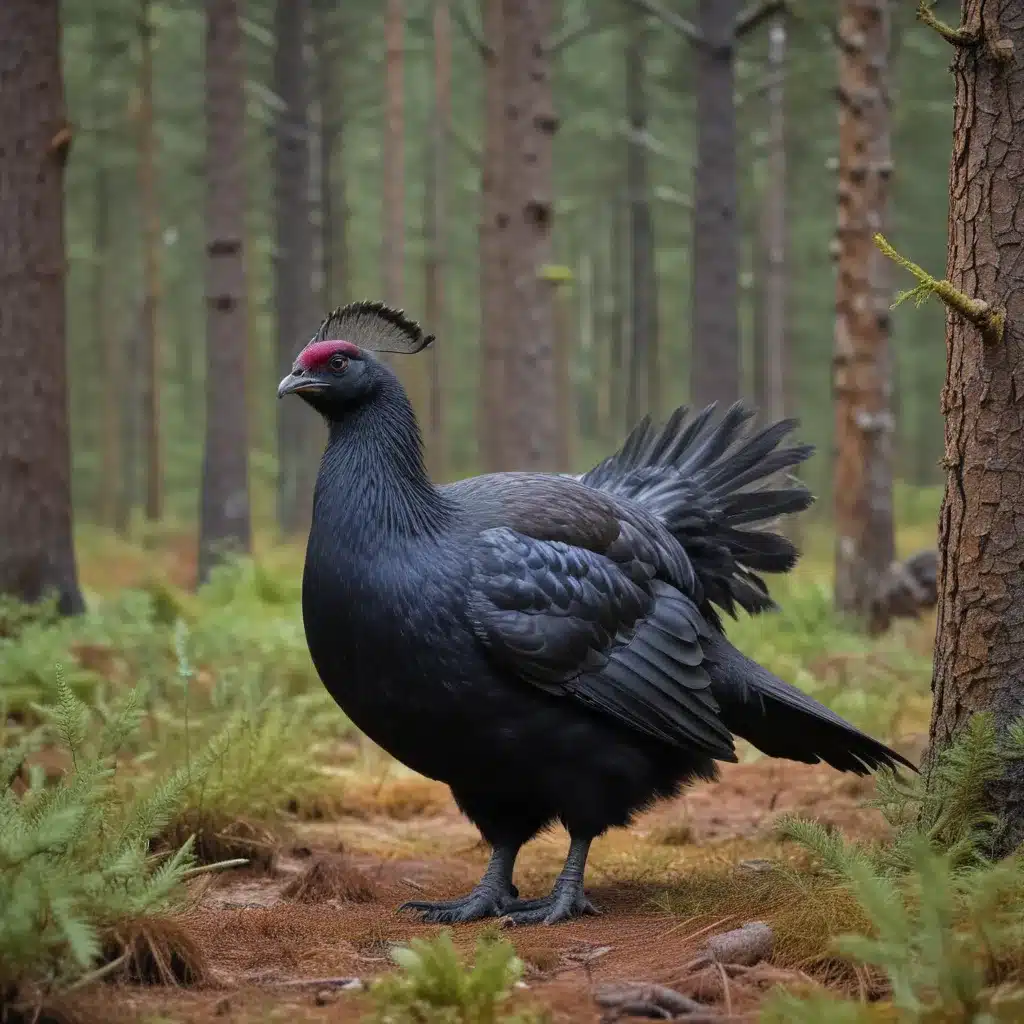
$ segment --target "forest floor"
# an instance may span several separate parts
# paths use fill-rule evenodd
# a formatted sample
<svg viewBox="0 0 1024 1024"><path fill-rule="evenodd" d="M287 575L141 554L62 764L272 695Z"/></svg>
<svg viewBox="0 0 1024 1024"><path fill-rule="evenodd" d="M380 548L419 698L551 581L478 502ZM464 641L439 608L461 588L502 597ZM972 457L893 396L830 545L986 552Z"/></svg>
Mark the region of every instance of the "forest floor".
<svg viewBox="0 0 1024 1024"><path fill-rule="evenodd" d="M787 813L814 819L859 839L883 838L887 827L881 813L867 806L875 783L831 769L763 758L741 743L741 764L722 766L720 781L696 785L594 843L587 874L587 892L602 914L563 924L505 929L526 970L506 1009L545 1008L556 1022L603 1020L594 989L606 982L629 981L662 983L709 1006L707 1020L753 1022L768 990L780 984L798 990L826 987L869 999L886 993L879 978L836 957L829 940L851 921L851 900L833 885L820 885L801 847L778 840L774 826ZM192 881L192 908L180 919L207 964L207 980L190 988L101 984L76 992L75 1007L83 1021L182 1024L194 1022L359 1021L373 1005L365 983L394 967L389 948L415 937L434 937L443 929L396 910L405 899L447 899L467 892L483 871L488 853L443 786L407 772L366 740L350 733L337 743L337 793L316 821L293 816L274 827L279 844L271 867L209 874ZM817 563L806 562L790 601L791 616L769 626L738 622L739 646L795 681L824 680L823 700L848 700L855 720L916 760L924 746L928 703L926 680L934 618L901 625L892 639L873 645L834 631L821 610L829 605L806 581L818 580ZM185 592L194 582L194 545L182 540L135 553L87 545L81 573L92 595L114 595L157 576ZM710 936L756 920L765 920L775 931L775 949L771 958L744 972L687 966ZM517 865L516 882L523 896L546 894L563 861L568 837L558 829L527 844ZM454 945L467 956L493 921L453 927ZM926 545L929 531L923 528L902 541L907 552ZM284 615L272 602L260 614ZM361 984L343 988L339 979L357 979ZM305 896L291 892L304 881Z"/></svg>
<svg viewBox="0 0 1024 1024"><path fill-rule="evenodd" d="M601 915L559 925L510 929L506 932L526 966L525 983L512 1004L545 1006L556 1021L599 1022L593 989L602 982L633 981L663 983L708 1005L719 1021L752 1021L767 990L777 984L800 987L830 982L847 991L855 983L869 997L870 978L832 977L828 950L808 950L793 924L834 913L827 893L801 893L790 882L772 897L771 875L795 864L800 855L773 838L773 824L784 814L796 812L860 837L881 837L887 828L878 811L864 807L873 783L820 766L761 760L723 767L721 781L699 785L644 814L630 829L613 831L595 843L588 871L588 890ZM198 989L108 987L85 998L98 1019L189 1022L357 1021L371 1005L364 992L338 990L337 978L357 978L364 982L391 968L389 946L441 931L396 910L405 899L448 898L464 893L478 879L488 856L473 828L459 813L444 787L403 772L351 789L341 818L295 825L270 872L206 876L196 907L184 922L206 956L210 981ZM686 968L709 936L763 918L777 929L777 956L737 978L713 968L695 972ZM528 844L517 868L517 884L525 896L546 893L562 862L566 839L559 831ZM287 895L288 884L317 864L329 880L303 902ZM468 955L485 923L455 927L455 946Z"/></svg>

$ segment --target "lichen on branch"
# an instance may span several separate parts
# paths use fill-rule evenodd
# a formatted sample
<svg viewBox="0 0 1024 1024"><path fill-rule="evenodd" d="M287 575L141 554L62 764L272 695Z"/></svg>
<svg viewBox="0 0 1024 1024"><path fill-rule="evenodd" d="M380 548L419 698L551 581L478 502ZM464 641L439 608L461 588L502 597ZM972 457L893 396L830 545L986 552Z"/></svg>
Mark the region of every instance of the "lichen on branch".
<svg viewBox="0 0 1024 1024"><path fill-rule="evenodd" d="M975 43L979 40L981 33L980 24L964 25L954 28L936 17L933 10L934 6L934 0L919 0L916 13L917 19L940 34L944 38L953 45L970 45Z"/></svg>
<svg viewBox="0 0 1024 1024"><path fill-rule="evenodd" d="M1012 41L1007 38L995 38L990 26L983 27L980 14L969 22L954 28L934 15L935 0L919 0L916 12L917 19L935 31L954 46L973 46L985 39L989 52L994 59L1001 62L1013 60L1014 50Z"/></svg>
<svg viewBox="0 0 1024 1024"><path fill-rule="evenodd" d="M874 240L881 252L913 275L919 283L915 288L900 293L893 304L893 308L908 299L913 299L918 306L931 295L938 297L950 308L976 327L980 332L985 344L996 344L1002 341L1005 328L1005 310L993 306L984 300L971 298L956 288L946 279L936 279L917 264L898 253L881 234L875 233Z"/></svg>

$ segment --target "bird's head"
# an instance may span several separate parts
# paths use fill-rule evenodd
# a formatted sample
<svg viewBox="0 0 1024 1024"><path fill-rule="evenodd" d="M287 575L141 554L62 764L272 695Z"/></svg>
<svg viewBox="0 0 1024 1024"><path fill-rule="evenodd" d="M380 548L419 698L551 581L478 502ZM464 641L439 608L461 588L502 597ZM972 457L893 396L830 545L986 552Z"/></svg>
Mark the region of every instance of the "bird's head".
<svg viewBox="0 0 1024 1024"><path fill-rule="evenodd" d="M424 334L419 324L406 316L404 312L374 301L359 301L337 309L324 320L316 334L297 356L291 371L278 385L278 398L295 393L331 421L338 419L376 393L382 382L392 377L391 371L372 355L376 352L412 354L423 350L433 342L433 336Z"/></svg>

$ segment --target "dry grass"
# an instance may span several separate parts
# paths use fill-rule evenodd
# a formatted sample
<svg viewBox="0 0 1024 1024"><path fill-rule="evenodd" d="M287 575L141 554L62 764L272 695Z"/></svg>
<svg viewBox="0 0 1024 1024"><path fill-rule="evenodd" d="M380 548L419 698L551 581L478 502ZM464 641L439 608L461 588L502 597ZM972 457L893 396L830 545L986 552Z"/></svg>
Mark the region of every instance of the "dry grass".
<svg viewBox="0 0 1024 1024"><path fill-rule="evenodd" d="M279 825L272 828L264 823L222 816L199 809L190 809L178 817L165 829L157 846L161 850L175 850L185 843L191 835L195 835L194 854L198 863L206 865L242 858L248 860L248 869L260 873L270 873L274 868L278 851L288 838Z"/></svg>
<svg viewBox="0 0 1024 1024"><path fill-rule="evenodd" d="M108 979L148 985L195 986L201 985L209 979L209 971L205 954L192 931L188 917L170 916L152 916L133 920L124 925L111 929L104 944L103 962L110 965L119 964L117 970L108 975Z"/></svg>
<svg viewBox="0 0 1024 1024"><path fill-rule="evenodd" d="M343 854L326 854L318 857L300 874L287 884L281 892L281 898L299 903L316 904L333 900L343 903L364 903L373 901L377 897L378 887L368 875L356 866Z"/></svg>

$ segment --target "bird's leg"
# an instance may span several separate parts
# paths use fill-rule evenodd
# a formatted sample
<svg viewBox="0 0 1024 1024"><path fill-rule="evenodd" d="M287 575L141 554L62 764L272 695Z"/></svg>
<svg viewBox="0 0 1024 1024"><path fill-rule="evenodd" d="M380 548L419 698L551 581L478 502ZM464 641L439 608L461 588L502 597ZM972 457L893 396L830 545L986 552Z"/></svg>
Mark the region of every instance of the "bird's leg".
<svg viewBox="0 0 1024 1024"><path fill-rule="evenodd" d="M584 894L583 881L591 840L571 838L569 850L564 866L547 897L534 900L513 900L508 906L504 915L504 922L509 925L552 924L580 916L600 913Z"/></svg>
<svg viewBox="0 0 1024 1024"><path fill-rule="evenodd" d="M501 917L507 906L517 899L518 891L512 882L513 870L519 847L515 845L496 845L493 850L484 875L470 893L460 899L436 902L415 900L404 903L398 910L414 910L420 912L424 922L445 924L467 922L488 917Z"/></svg>

